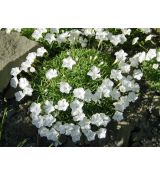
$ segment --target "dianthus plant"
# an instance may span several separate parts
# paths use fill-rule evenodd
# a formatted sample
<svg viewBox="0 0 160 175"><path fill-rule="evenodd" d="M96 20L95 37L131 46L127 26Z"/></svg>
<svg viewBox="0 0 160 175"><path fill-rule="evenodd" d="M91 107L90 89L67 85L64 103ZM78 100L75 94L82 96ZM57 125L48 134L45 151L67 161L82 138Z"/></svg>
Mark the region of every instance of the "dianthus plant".
<svg viewBox="0 0 160 175"><path fill-rule="evenodd" d="M159 63L158 50L154 49L139 52L129 56L123 49L119 49L111 54L110 49L120 44L124 44L127 40L127 35L130 35L132 29L121 29L122 34L113 34L112 30L96 29L75 29L71 30L51 29L36 29L31 36L36 40L40 40L47 48L41 47L35 52L29 53L25 62L22 63L20 67L12 68L11 73L12 77L11 82L11 86L15 88L20 88L21 90L15 93L16 100L20 101L26 96L33 96L32 100L34 100L29 108L32 124L36 126L41 137L47 137L48 140L52 140L57 145L61 143L61 135L71 136L73 142L80 142L82 137L84 137L89 141L93 141L97 137L100 139L106 138L108 124L112 119L118 121L118 122L124 119L123 113L130 103L137 100L140 89L139 82L144 74L139 65L143 62L153 60L157 60L155 65L152 67L156 68ZM61 47L62 49L55 54L50 54L52 47ZM130 45L134 45L138 42L138 38L134 37ZM144 32L150 32L149 29L140 29Z"/></svg>

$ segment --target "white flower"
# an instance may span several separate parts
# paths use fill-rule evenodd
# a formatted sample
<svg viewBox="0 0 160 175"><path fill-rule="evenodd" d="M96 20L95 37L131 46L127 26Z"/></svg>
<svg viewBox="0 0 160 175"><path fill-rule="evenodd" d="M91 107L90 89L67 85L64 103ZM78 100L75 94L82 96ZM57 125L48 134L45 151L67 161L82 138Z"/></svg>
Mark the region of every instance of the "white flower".
<svg viewBox="0 0 160 175"><path fill-rule="evenodd" d="M67 135L71 135L71 133L74 127L74 124L72 123L69 124L67 123L64 124L65 130L65 134Z"/></svg>
<svg viewBox="0 0 160 175"><path fill-rule="evenodd" d="M59 33L59 28L50 28L50 32L53 33Z"/></svg>
<svg viewBox="0 0 160 175"><path fill-rule="evenodd" d="M85 96L85 90L82 88L76 88L76 90L75 88L73 92L74 96L75 97L83 100Z"/></svg>
<svg viewBox="0 0 160 175"><path fill-rule="evenodd" d="M93 36L95 33L94 29L90 28L86 28L85 30L84 28L84 35L89 36Z"/></svg>
<svg viewBox="0 0 160 175"><path fill-rule="evenodd" d="M103 118L102 120L101 114L97 113L97 114L92 115L91 119L91 123L97 126L101 126L103 123Z"/></svg>
<svg viewBox="0 0 160 175"><path fill-rule="evenodd" d="M87 89L85 92L85 94L84 101L89 102L92 100L93 96L92 92L90 91L92 90Z"/></svg>
<svg viewBox="0 0 160 175"><path fill-rule="evenodd" d="M53 127L47 134L47 139L53 141L57 141L58 139L59 134Z"/></svg>
<svg viewBox="0 0 160 175"><path fill-rule="evenodd" d="M93 115L92 115L91 119L91 123L99 127L99 126L103 126L102 125L106 127L110 121L110 120L109 116L108 116L103 113L97 113Z"/></svg>
<svg viewBox="0 0 160 175"><path fill-rule="evenodd" d="M53 128L57 130L60 134L65 134L66 130L66 129L65 125L62 125L62 122L58 122L60 121L56 122L53 126Z"/></svg>
<svg viewBox="0 0 160 175"><path fill-rule="evenodd" d="M22 70L26 72L28 72L28 68L31 67L31 64L29 60L25 60L27 61L22 62L20 69L22 72Z"/></svg>
<svg viewBox="0 0 160 175"><path fill-rule="evenodd" d="M84 119L86 117L84 113L80 113L75 116L73 118L74 121L80 121Z"/></svg>
<svg viewBox="0 0 160 175"><path fill-rule="evenodd" d="M64 93L69 94L69 93L72 88L67 82L61 82L60 85L60 92Z"/></svg>
<svg viewBox="0 0 160 175"><path fill-rule="evenodd" d="M118 100L121 95L119 91L117 90L119 89L114 88L111 92L110 94L111 96L114 100Z"/></svg>
<svg viewBox="0 0 160 175"><path fill-rule="evenodd" d="M128 80L129 81L133 80L133 77L131 75L127 75L127 77L123 77L123 80ZM121 81L122 81L122 80L121 79Z"/></svg>
<svg viewBox="0 0 160 175"><path fill-rule="evenodd" d="M38 129L38 132L41 137L47 137L49 130L49 129L45 127L42 127Z"/></svg>
<svg viewBox="0 0 160 175"><path fill-rule="evenodd" d="M132 44L133 45L134 45L138 42L139 38L140 37L137 37L133 39Z"/></svg>
<svg viewBox="0 0 160 175"><path fill-rule="evenodd" d="M136 54L135 56L131 57L129 60L131 64L129 64L133 67L138 67L139 63L139 58Z"/></svg>
<svg viewBox="0 0 160 175"><path fill-rule="evenodd" d="M34 67L30 67L30 69L29 69L31 73L35 72L36 71Z"/></svg>
<svg viewBox="0 0 160 175"><path fill-rule="evenodd" d="M32 96L33 90L30 85L28 86L26 86L23 90L23 92L25 95Z"/></svg>
<svg viewBox="0 0 160 175"><path fill-rule="evenodd" d="M79 41L82 47L83 48L87 46L87 43L88 41L85 37L84 39L81 37L79 37Z"/></svg>
<svg viewBox="0 0 160 175"><path fill-rule="evenodd" d="M9 73L13 76L16 76L21 72L19 68L20 67L16 67L11 69L11 73Z"/></svg>
<svg viewBox="0 0 160 175"><path fill-rule="evenodd" d="M98 99L99 101L102 97L103 93L101 90L101 89L98 88L96 92L94 92L96 93L92 95L92 99L94 102L98 102ZM104 94L105 94L105 93L104 92Z"/></svg>
<svg viewBox="0 0 160 175"><path fill-rule="evenodd" d="M128 90L127 89L125 86L121 85L120 87L119 85L119 90L124 93Z"/></svg>
<svg viewBox="0 0 160 175"><path fill-rule="evenodd" d="M133 73L133 77L138 80L140 80L142 78L143 74L143 72L139 69L135 69Z"/></svg>
<svg viewBox="0 0 160 175"><path fill-rule="evenodd" d="M63 33L57 36L57 42L60 43L61 43L66 41L68 36L69 36L68 32L64 32L66 33Z"/></svg>
<svg viewBox="0 0 160 175"><path fill-rule="evenodd" d="M151 29L149 28L140 28L140 29L143 33L147 34L151 32Z"/></svg>
<svg viewBox="0 0 160 175"><path fill-rule="evenodd" d="M37 30L41 33L46 33L47 31L47 29L45 28L38 28L35 30Z"/></svg>
<svg viewBox="0 0 160 175"><path fill-rule="evenodd" d="M21 101L25 96L25 94L21 91L19 91L15 93L16 101Z"/></svg>
<svg viewBox="0 0 160 175"><path fill-rule="evenodd" d="M111 120L109 116L105 115L104 113L100 113L101 117L103 120L103 124L102 124L105 128Z"/></svg>
<svg viewBox="0 0 160 175"><path fill-rule="evenodd" d="M115 63L116 62L119 62L127 60L126 59L128 54L124 52L125 51L121 49L121 50L115 53L116 59Z"/></svg>
<svg viewBox="0 0 160 175"><path fill-rule="evenodd" d="M76 125L74 125L70 135L71 135L73 143L74 142L80 141L81 135L80 126Z"/></svg>
<svg viewBox="0 0 160 175"><path fill-rule="evenodd" d="M97 39L101 41L104 41L102 40L107 41L109 39L111 39L112 34L107 31L103 31L103 29L99 29L97 30L96 28L96 35L95 39Z"/></svg>
<svg viewBox="0 0 160 175"><path fill-rule="evenodd" d="M134 81L130 81L134 78L132 77L128 76L130 77L125 78L127 77L123 77L123 79L121 81L121 87L120 85L119 89L121 92L131 91L134 85Z"/></svg>
<svg viewBox="0 0 160 175"><path fill-rule="evenodd" d="M28 85L29 87L29 81L25 78L20 78L19 81L19 86L21 89L25 89Z"/></svg>
<svg viewBox="0 0 160 175"><path fill-rule="evenodd" d="M49 45L50 44L54 41L56 41L55 35L50 33L47 33L44 39L47 41L48 41Z"/></svg>
<svg viewBox="0 0 160 175"><path fill-rule="evenodd" d="M132 67L128 64L122 61L122 63L121 61L118 65L120 70L121 68L122 73L129 73L130 71L130 67Z"/></svg>
<svg viewBox="0 0 160 175"><path fill-rule="evenodd" d="M32 37L36 40L40 40L38 39L42 38L42 34L39 30L35 30L32 35Z"/></svg>
<svg viewBox="0 0 160 175"><path fill-rule="evenodd" d="M123 120L124 116L123 118L123 113L118 111L117 110L112 118L117 121L119 121Z"/></svg>
<svg viewBox="0 0 160 175"><path fill-rule="evenodd" d="M55 129L61 134L65 134L65 126L61 124L63 123L59 121L57 122L53 125L54 129Z"/></svg>
<svg viewBox="0 0 160 175"><path fill-rule="evenodd" d="M108 78L106 79L104 79L102 85L109 88L110 90L112 88L114 84L113 81L112 81Z"/></svg>
<svg viewBox="0 0 160 175"><path fill-rule="evenodd" d="M16 88L18 84L18 80L16 76L12 78L11 79L10 83L11 87Z"/></svg>
<svg viewBox="0 0 160 175"><path fill-rule="evenodd" d="M32 124L38 128L40 128L44 126L43 117L44 116L39 115L37 116L35 116L32 120Z"/></svg>
<svg viewBox="0 0 160 175"><path fill-rule="evenodd" d="M92 100L94 101L102 98L102 95L105 95L103 96L107 98L110 97L111 89L110 87L106 86L105 87L102 83L102 85L98 87L98 89L94 95L93 94Z"/></svg>
<svg viewBox="0 0 160 175"><path fill-rule="evenodd" d="M77 135L73 135L72 137L72 141L75 143L79 141L80 141L81 135L81 133Z"/></svg>
<svg viewBox="0 0 160 175"><path fill-rule="evenodd" d="M69 103L65 100L67 99L61 99L63 100L59 100L58 103L58 108L57 106L58 110L66 111L69 105Z"/></svg>
<svg viewBox="0 0 160 175"><path fill-rule="evenodd" d="M33 114L38 115L41 113L41 105L42 104L38 103L33 102L30 107L29 109L31 113L35 113Z"/></svg>
<svg viewBox="0 0 160 175"><path fill-rule="evenodd" d="M71 44L73 44L77 43L79 36L81 33L79 30L71 30L69 34L69 36L68 40L69 40Z"/></svg>
<svg viewBox="0 0 160 175"><path fill-rule="evenodd" d="M125 29L121 29L123 34L126 35L130 35L131 31L131 29L123 28Z"/></svg>
<svg viewBox="0 0 160 175"><path fill-rule="evenodd" d="M45 116L44 114L43 119L44 124L42 125L49 127L51 127L54 122L56 122L56 118L54 117L50 114L46 115Z"/></svg>
<svg viewBox="0 0 160 175"><path fill-rule="evenodd" d="M157 54L156 60L159 62L160 62L160 51L158 51Z"/></svg>
<svg viewBox="0 0 160 175"><path fill-rule="evenodd" d="M81 131L79 134L75 135L72 136L71 134L72 140L74 143L75 143L79 141L80 141L81 135Z"/></svg>
<svg viewBox="0 0 160 175"><path fill-rule="evenodd" d="M115 110L123 112L129 105L128 96L122 96L119 101L118 101L112 104L115 106Z"/></svg>
<svg viewBox="0 0 160 175"><path fill-rule="evenodd" d="M146 60L148 61L156 57L157 56L156 49L150 49L146 55Z"/></svg>
<svg viewBox="0 0 160 175"><path fill-rule="evenodd" d="M115 110L117 110L123 112L126 108L126 107L125 103L119 100L119 101L112 104L115 106Z"/></svg>
<svg viewBox="0 0 160 175"><path fill-rule="evenodd" d="M99 94L100 95L99 97L100 99L102 94L101 93L103 93L104 97L107 97L105 98L110 97L110 95L112 88L114 84L111 80L107 78L108 79L104 79L102 83L98 88L98 91L96 91L100 93ZM94 94L94 99L95 97L95 95L97 96L98 94L99 93Z"/></svg>
<svg viewBox="0 0 160 175"><path fill-rule="evenodd" d="M115 46L116 46L121 42L120 37L120 35L112 35L110 39L110 42Z"/></svg>
<svg viewBox="0 0 160 175"><path fill-rule="evenodd" d="M83 129L82 131L87 138L88 141L92 141L95 140L96 133L92 131L89 129Z"/></svg>
<svg viewBox="0 0 160 175"><path fill-rule="evenodd" d="M117 70L113 69L112 68L110 78L116 80L121 80L123 77L121 73L121 70Z"/></svg>
<svg viewBox="0 0 160 175"><path fill-rule="evenodd" d="M91 128L90 123L91 123L90 120L85 117L83 120L78 123L82 130L83 129L90 129Z"/></svg>
<svg viewBox="0 0 160 175"><path fill-rule="evenodd" d="M145 52L141 52L135 55L136 56L137 56L140 63L142 63L146 58L146 53Z"/></svg>
<svg viewBox="0 0 160 175"><path fill-rule="evenodd" d="M45 53L48 51L43 47L39 48L37 50L37 56L42 57L44 54Z"/></svg>
<svg viewBox="0 0 160 175"><path fill-rule="evenodd" d="M158 69L159 65L157 64L153 64L152 68L153 66L153 69L157 70L155 69Z"/></svg>
<svg viewBox="0 0 160 175"><path fill-rule="evenodd" d="M129 92L128 97L128 101L131 102L135 102L137 100L138 96L138 95L134 93L136 92Z"/></svg>
<svg viewBox="0 0 160 175"><path fill-rule="evenodd" d="M147 41L151 40L154 35L151 35L151 34L147 36L145 40L146 41Z"/></svg>
<svg viewBox="0 0 160 175"><path fill-rule="evenodd" d="M138 83L134 83L132 86L132 91L137 92L141 91L140 90L140 87Z"/></svg>
<svg viewBox="0 0 160 175"><path fill-rule="evenodd" d="M27 61L28 59L28 61L31 65L34 61L37 55L35 52L32 52L28 54L26 58Z"/></svg>
<svg viewBox="0 0 160 175"><path fill-rule="evenodd" d="M102 139L106 137L106 135L107 129L105 128L101 128L96 132L99 139Z"/></svg>
<svg viewBox="0 0 160 175"><path fill-rule="evenodd" d="M63 67L67 68L71 70L74 64L75 66L76 62L72 59L73 58L69 56L68 58L63 59L63 62L62 67Z"/></svg>
<svg viewBox="0 0 160 175"><path fill-rule="evenodd" d="M127 41L127 39L124 34L121 34L119 35L120 39L120 44L122 44Z"/></svg>
<svg viewBox="0 0 160 175"><path fill-rule="evenodd" d="M101 77L100 73L100 69L98 67L94 66L93 66L89 72L86 74L89 76L91 76L92 80L96 80L96 79Z"/></svg>
<svg viewBox="0 0 160 175"><path fill-rule="evenodd" d="M46 73L46 77L49 81L50 80L53 78L57 77L58 75L57 70L55 69L49 69Z"/></svg>
<svg viewBox="0 0 160 175"><path fill-rule="evenodd" d="M83 108L84 103L79 101L80 100L75 99L77 100L74 100L74 101L70 103L70 108L72 109L71 114L73 116L79 115L79 114L83 113L82 106Z"/></svg>
<svg viewBox="0 0 160 175"><path fill-rule="evenodd" d="M55 109L53 105L53 102L51 101L46 100L44 106L45 113L48 114L54 111Z"/></svg>

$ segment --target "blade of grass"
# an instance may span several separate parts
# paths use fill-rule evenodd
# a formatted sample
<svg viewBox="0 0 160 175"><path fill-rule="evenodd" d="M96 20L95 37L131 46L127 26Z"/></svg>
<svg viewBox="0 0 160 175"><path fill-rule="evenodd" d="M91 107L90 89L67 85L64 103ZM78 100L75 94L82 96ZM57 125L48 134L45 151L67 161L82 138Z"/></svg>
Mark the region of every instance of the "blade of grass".
<svg viewBox="0 0 160 175"><path fill-rule="evenodd" d="M0 141L2 139L2 135L4 130L2 129L4 129L4 125L7 117L7 112L8 114L7 108L5 108L2 115L2 120L0 124Z"/></svg>
<svg viewBox="0 0 160 175"><path fill-rule="evenodd" d="M18 147L22 147L26 144L29 139L25 139L16 146Z"/></svg>

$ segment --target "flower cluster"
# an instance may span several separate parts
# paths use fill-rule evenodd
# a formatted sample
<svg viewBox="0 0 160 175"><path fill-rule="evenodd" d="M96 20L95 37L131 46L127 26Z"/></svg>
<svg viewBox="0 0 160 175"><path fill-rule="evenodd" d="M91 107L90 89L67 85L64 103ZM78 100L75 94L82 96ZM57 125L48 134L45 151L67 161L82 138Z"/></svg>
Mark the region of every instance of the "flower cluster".
<svg viewBox="0 0 160 175"><path fill-rule="evenodd" d="M22 62L21 66L20 67L16 67L11 69L11 73L10 73L12 77L10 83L11 87L16 88L17 88L18 85L21 90L15 93L15 96L17 101L21 101L25 96L32 96L33 89L32 88L28 80L27 79L22 77L18 79L18 75L22 72L30 72L32 73L36 71L34 67L32 65L37 57L41 57L47 52L45 48L43 47L37 49L37 52L32 52L27 55L26 60L27 61Z"/></svg>
<svg viewBox="0 0 160 175"><path fill-rule="evenodd" d="M31 37L38 41L42 39L50 45L54 43L60 45L64 43L69 43L71 47L69 50L62 52L54 57L43 61L41 71L40 69L32 81L36 81L33 90L28 80L24 77L17 77L21 72L32 73L36 71L36 70L32 65L37 57L42 57L47 51L43 47L34 52L28 54L26 61L22 63L20 68L12 68L11 73L12 77L11 82L11 86L14 88L20 87L21 91L16 92L15 96L17 101L19 101L27 95L31 97L35 90L39 96L38 100L32 103L29 109L32 120L32 124L38 128L38 132L41 137L45 137L49 140L53 141L55 145L59 145L61 135L71 136L73 142L80 142L82 137L85 136L89 142L97 138L102 139L106 137L107 133L107 125L112 119L118 122L124 119L124 111L129 105L137 100L140 89L139 82L143 76L143 71L140 66L142 63L154 60L157 62L153 64L153 69L159 69L160 53L158 49L149 49L148 51L136 52L131 56L122 49L118 50L113 54L115 56L108 55L102 51L98 51L99 45L103 42L109 42L113 47L127 42L127 36L131 36L132 29L120 29L120 33L113 34L109 29L74 29L70 30L54 29L35 29ZM91 39L98 41L98 45L96 49L90 50L88 45ZM150 35L151 29L140 29L144 33L148 35L145 40L147 42L151 40L154 36ZM138 36L131 41L131 45L138 44L139 38ZM80 49L73 49L73 45L75 45L80 46Z"/></svg>
<svg viewBox="0 0 160 175"><path fill-rule="evenodd" d="M111 69L110 75L106 75L103 80L101 76L101 72L105 63L92 66L92 63L95 64L93 60L103 61L98 57L87 60L91 60L90 66L87 69L87 70L83 76L88 77L91 82L96 82L96 80L101 79L101 83L94 92L90 88L86 89L85 87L75 87L75 86L69 78L73 71L77 69L82 61L82 57L77 59L70 55L68 57L58 58L58 64L61 64L60 69L53 65L49 70L45 69L44 73L46 76L46 80L51 83L56 84L60 95L62 96L56 101L55 97L50 101L46 100L43 104L33 102L30 108L31 115L32 119L32 123L39 129L39 134L43 137L48 137L46 138L55 142L55 143L59 143L59 139L62 134L69 136L71 136L73 142L80 141L82 134L85 135L88 141L92 141L95 140L96 136L100 139L105 138L107 133L107 129L106 128L112 117L115 121L120 121L124 118L123 115L124 110L128 107L130 103L135 101L138 98L139 86L136 82L137 77L141 78L139 71L135 69L133 72L133 76L128 75L132 67L130 64L130 60L127 55L123 50L121 50L115 53L117 65L117 69ZM114 114L105 114L104 111L98 113L94 113L90 115L86 112L85 108L87 104L91 104L95 105L99 103L102 105L101 101L110 98L112 99L112 104L114 107ZM70 110L69 123L59 119L59 115L64 115L69 112ZM64 78L68 70L69 72L69 77L66 78L64 82L60 80ZM122 64L129 66L128 71L124 70ZM73 100L65 98L63 98L67 96L65 95L71 96ZM54 93L55 87L51 93ZM56 82L58 78L60 82ZM95 130L93 126L98 128ZM52 61L56 62L56 59Z"/></svg>
<svg viewBox="0 0 160 175"><path fill-rule="evenodd" d="M60 30L56 28L49 29L47 32L47 29L43 28L44 29L37 29L33 32L32 36L35 40L39 40L43 38L46 41L50 44L54 43L55 42L60 44L63 43L68 42L73 45L77 44L78 43L80 44L82 48L86 47L88 42L88 38L86 37L92 37L101 42L104 41L109 41L115 46L119 45L117 44L122 44L126 42L127 40L126 36L131 34L131 29L121 29L121 34L111 34L113 33L108 30L110 29L99 29L101 28L94 29L90 28L82 29L73 29L68 31L66 30ZM142 32L145 32L145 30L142 30Z"/></svg>

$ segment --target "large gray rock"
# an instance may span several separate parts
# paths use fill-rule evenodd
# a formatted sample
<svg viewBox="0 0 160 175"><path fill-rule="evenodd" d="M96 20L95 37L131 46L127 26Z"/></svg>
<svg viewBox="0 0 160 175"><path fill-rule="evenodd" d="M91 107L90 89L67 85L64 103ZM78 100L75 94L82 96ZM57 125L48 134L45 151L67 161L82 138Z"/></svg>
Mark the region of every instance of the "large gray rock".
<svg viewBox="0 0 160 175"><path fill-rule="evenodd" d="M27 54L28 53L32 51L36 51L34 50L37 49L38 45L38 43L30 40L16 32L11 32L10 34L6 34L5 31L0 31L0 91L1 93L8 84L11 76L10 77L10 72L12 67L19 67L23 61L24 61Z"/></svg>

